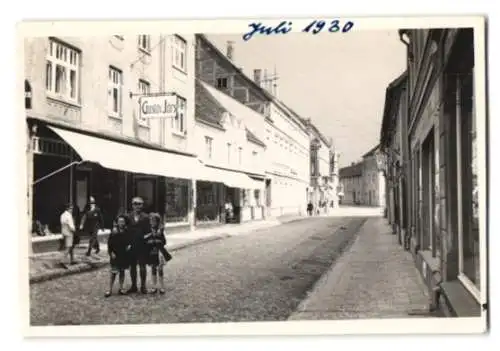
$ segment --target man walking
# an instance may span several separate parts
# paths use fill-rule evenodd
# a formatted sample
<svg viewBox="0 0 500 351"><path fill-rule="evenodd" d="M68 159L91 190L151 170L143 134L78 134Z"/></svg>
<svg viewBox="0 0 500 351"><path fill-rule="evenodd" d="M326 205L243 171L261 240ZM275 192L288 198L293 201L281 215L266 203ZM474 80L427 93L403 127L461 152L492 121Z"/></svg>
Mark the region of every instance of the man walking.
<svg viewBox="0 0 500 351"><path fill-rule="evenodd" d="M143 210L144 203L142 198L138 197L134 197L132 201L132 211L127 216L128 227L131 238L130 263L130 275L132 284L131 288L126 293L134 293L138 291L137 284L137 267L139 265L141 285L141 293L145 294L147 293L146 284L146 252L144 236L148 234L151 231L150 226L149 217Z"/></svg>
<svg viewBox="0 0 500 351"><path fill-rule="evenodd" d="M89 243L87 252L85 256L90 256L92 248L93 250L94 248L97 255L100 251L100 247L98 239L98 232L103 226L103 221L102 214L100 210L96 205L94 197L89 197L89 208L83 216L80 226L80 230L83 230L90 235Z"/></svg>

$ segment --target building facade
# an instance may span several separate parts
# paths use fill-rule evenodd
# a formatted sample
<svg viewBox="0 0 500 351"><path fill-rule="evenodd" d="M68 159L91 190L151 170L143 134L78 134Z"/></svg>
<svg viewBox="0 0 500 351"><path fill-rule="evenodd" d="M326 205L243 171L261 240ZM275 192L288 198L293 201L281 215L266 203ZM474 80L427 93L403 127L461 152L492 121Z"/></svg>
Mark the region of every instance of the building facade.
<svg viewBox="0 0 500 351"><path fill-rule="evenodd" d="M262 87L260 77L260 70L255 69L253 79L249 78L234 64L234 48L229 44L225 55L203 35L197 35L197 54L196 65L198 78L229 113L242 119L247 130L256 138L265 144L265 154L258 153L255 157L261 161L266 174L252 174L254 178L265 181L264 204L266 209L265 216L277 216L287 214L297 214L304 213L307 199L307 188L309 181L309 141L308 130L303 124L301 118L282 102Z"/></svg>
<svg viewBox="0 0 500 351"><path fill-rule="evenodd" d="M379 144L378 145L363 155L362 168L362 192L361 203L368 206L385 207L386 199L386 182L383 165L385 161L385 155L381 152Z"/></svg>
<svg viewBox="0 0 500 351"><path fill-rule="evenodd" d="M161 213L165 222L174 225L194 225L194 208L191 195L193 187L192 177L198 164L192 139L194 131L194 36L162 35L115 36L91 38L65 37L48 37L26 38L24 43L25 87L31 97L26 107L28 148L27 149L29 222L32 232L45 237L32 240L43 242L58 241L60 229L59 217L67 203L74 203L77 222L85 209L90 195L95 198L104 215L105 227L109 229L116 215L127 210L132 196L142 196L145 202L145 210ZM151 96L175 107L170 118L150 119L143 117L154 110Z"/></svg>
<svg viewBox="0 0 500 351"><path fill-rule="evenodd" d="M310 169L310 186L308 192L308 201L312 202L315 208L323 208L326 212L330 208L334 208L338 207L338 153L335 152L332 140L328 140L317 128L309 119L305 121L309 131Z"/></svg>
<svg viewBox="0 0 500 351"><path fill-rule="evenodd" d="M382 152L378 144L362 156L362 160L349 166L340 169L341 197L341 203L345 205L358 205L380 207L384 207L386 200L386 185L383 165L385 161L385 156Z"/></svg>
<svg viewBox="0 0 500 351"><path fill-rule="evenodd" d="M242 114L234 115L219 102L224 100L221 92L201 81L196 82L196 117L195 134L199 159L212 171L199 177L208 177L197 182L197 202L196 213L197 225L216 222L243 222L265 218L264 180L265 174L265 155L266 145L251 132L247 128ZM240 107L246 113L259 114L245 106ZM233 214L228 214L225 207L227 203L231 204ZM215 172L220 175L215 178L209 174ZM225 99L232 99L227 95Z"/></svg>
<svg viewBox="0 0 500 351"><path fill-rule="evenodd" d="M381 140L381 149L386 155L386 167L385 172L387 185L386 198L386 214L388 221L391 225L394 233L398 235L399 242L405 244L405 248L409 246L407 229L408 221L409 206L407 176L404 165L408 165L409 160L408 151L407 100L408 102L407 92L408 76L406 71L392 82L387 88L386 93Z"/></svg>
<svg viewBox="0 0 500 351"><path fill-rule="evenodd" d="M487 228L478 213L485 210L485 194L479 194L478 184L486 184L485 175L476 171L485 167L485 156L477 146L480 141L485 142L484 130L475 128L478 123L484 123L485 116L476 114L476 89L484 89L474 81L475 62L474 41L474 31L469 28L449 29L401 30L400 35L408 49L407 62L408 79L407 140L409 162L403 165L402 174L406 176L408 193L408 219L405 230L410 234L409 245L417 266L426 282L433 297L433 306L452 316L478 316L481 312L480 301L486 301L486 285L481 276L483 258L480 249L479 231ZM389 125L383 124L382 134L387 132Z"/></svg>
<svg viewBox="0 0 500 351"><path fill-rule="evenodd" d="M363 184L364 184L363 177L363 165L361 161L357 163L353 163L349 166L341 168L339 172L341 188L340 197L340 204L345 205L358 205L362 204Z"/></svg>

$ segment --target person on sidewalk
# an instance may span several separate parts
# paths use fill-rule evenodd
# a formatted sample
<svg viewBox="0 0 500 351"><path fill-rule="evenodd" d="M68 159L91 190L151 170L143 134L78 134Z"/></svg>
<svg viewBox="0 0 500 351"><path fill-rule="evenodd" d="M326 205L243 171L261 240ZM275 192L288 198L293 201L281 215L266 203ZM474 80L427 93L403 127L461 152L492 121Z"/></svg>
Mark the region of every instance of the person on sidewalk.
<svg viewBox="0 0 500 351"><path fill-rule="evenodd" d="M121 296L127 294L123 289L125 275L125 271L129 265L129 251L131 247L131 240L127 226L127 219L125 215L119 215L116 220L116 228L113 229L108 239L108 253L110 257L110 264L111 270L110 274L109 289L105 294L105 298L111 296L113 289L113 287L117 274L119 279L119 288L118 292Z"/></svg>
<svg viewBox="0 0 500 351"><path fill-rule="evenodd" d="M307 211L309 216L312 216L313 212L313 205L311 201L310 200L307 206Z"/></svg>
<svg viewBox="0 0 500 351"><path fill-rule="evenodd" d="M147 264L151 266L151 271L153 287L150 293L154 294L158 292L157 284L159 280L160 286L159 291L161 295L165 293L163 266L172 258L165 247L166 241L164 229L161 223L161 216L157 213L152 213L150 216L150 220L151 232L145 236L148 254Z"/></svg>
<svg viewBox="0 0 500 351"><path fill-rule="evenodd" d="M70 264L75 264L76 262L74 259L74 248L78 245L79 239L76 233L76 230L72 213L73 213L73 204L69 203L66 206L65 211L61 214L60 218L61 228L61 232L65 240L65 245L68 251L64 254L64 258L69 255L70 259Z"/></svg>
<svg viewBox="0 0 500 351"><path fill-rule="evenodd" d="M143 210L144 202L141 197L134 197L132 200L132 211L127 216L127 221L131 239L130 260L130 274L132 286L126 293L133 293L138 292L137 281L137 266L139 266L139 270L141 283L141 293L146 294L147 292L146 284L147 274L146 270L147 254L144 236L151 232L149 217Z"/></svg>
<svg viewBox="0 0 500 351"><path fill-rule="evenodd" d="M83 214L82 220L80 224L80 230L81 230L89 234L90 237L87 251L86 256L90 256L92 248L97 255L100 251L100 247L98 239L98 232L103 226L103 219L101 211L96 205L94 197L89 197L89 207L87 211Z"/></svg>

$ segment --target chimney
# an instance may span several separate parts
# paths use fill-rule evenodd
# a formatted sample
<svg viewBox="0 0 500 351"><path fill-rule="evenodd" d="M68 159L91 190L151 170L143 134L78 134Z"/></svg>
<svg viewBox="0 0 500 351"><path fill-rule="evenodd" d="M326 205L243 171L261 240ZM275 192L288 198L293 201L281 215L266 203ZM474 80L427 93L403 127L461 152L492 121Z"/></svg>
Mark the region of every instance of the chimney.
<svg viewBox="0 0 500 351"><path fill-rule="evenodd" d="M229 60L233 60L233 56L234 48L233 46L234 42L232 41L227 41L227 50L226 55Z"/></svg>
<svg viewBox="0 0 500 351"><path fill-rule="evenodd" d="M260 69L254 69L254 80L257 85L261 86L261 76L262 70Z"/></svg>

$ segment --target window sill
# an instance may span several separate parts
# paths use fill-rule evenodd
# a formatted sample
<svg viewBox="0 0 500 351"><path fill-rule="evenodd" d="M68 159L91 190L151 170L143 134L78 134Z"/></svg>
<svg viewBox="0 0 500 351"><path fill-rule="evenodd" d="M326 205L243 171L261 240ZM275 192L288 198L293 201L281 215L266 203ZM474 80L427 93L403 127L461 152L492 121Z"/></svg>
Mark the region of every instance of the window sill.
<svg viewBox="0 0 500 351"><path fill-rule="evenodd" d="M185 132L173 131L171 133L176 136L182 138L186 138L186 134Z"/></svg>
<svg viewBox="0 0 500 351"><path fill-rule="evenodd" d="M184 69L174 64L171 66L178 71L184 74L185 75L187 75L187 70Z"/></svg>
<svg viewBox="0 0 500 351"><path fill-rule="evenodd" d="M143 54L149 56L151 56L151 51L149 50L143 49L145 48L138 47L138 50Z"/></svg>
<svg viewBox="0 0 500 351"><path fill-rule="evenodd" d="M452 281L442 282L441 287L447 307L449 308L452 315L458 317L476 317L481 316L481 307L479 303L464 286L458 279Z"/></svg>
<svg viewBox="0 0 500 351"><path fill-rule="evenodd" d="M47 92L47 99L66 104L76 108L81 109L81 104L73 100L68 99L61 95L57 95L52 93Z"/></svg>
<svg viewBox="0 0 500 351"><path fill-rule="evenodd" d="M119 122L123 121L123 120L122 116L113 114L109 114L108 112L108 118L119 121L121 121Z"/></svg>

